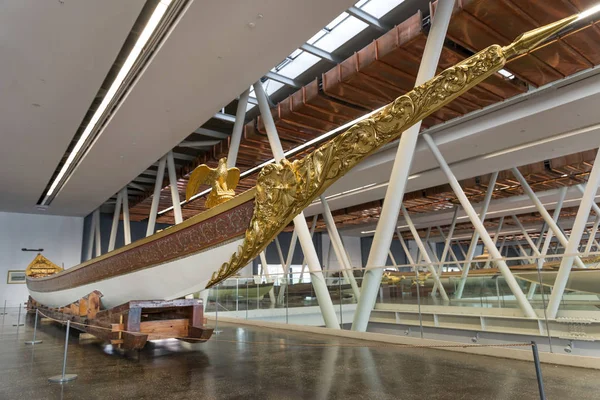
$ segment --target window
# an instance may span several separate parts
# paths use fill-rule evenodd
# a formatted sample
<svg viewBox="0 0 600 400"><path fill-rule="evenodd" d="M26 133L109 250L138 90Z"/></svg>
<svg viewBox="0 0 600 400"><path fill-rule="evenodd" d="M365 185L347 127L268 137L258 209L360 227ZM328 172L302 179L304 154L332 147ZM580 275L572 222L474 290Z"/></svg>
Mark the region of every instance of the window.
<svg viewBox="0 0 600 400"><path fill-rule="evenodd" d="M272 71L278 73L289 78L295 78L307 70L318 62L320 58L308 53L301 51L299 55L294 59L278 70Z"/></svg>
<svg viewBox="0 0 600 400"><path fill-rule="evenodd" d="M366 1L362 0L355 4L356 7L360 8L364 11L373 16L377 18L381 18L386 14L404 1L405 0L372 0Z"/></svg>
<svg viewBox="0 0 600 400"><path fill-rule="evenodd" d="M337 18L328 25L326 29L327 33L314 43L315 46L328 52L333 52L349 40L368 27L367 24L345 13L344 12L345 18L338 23L339 17Z"/></svg>
<svg viewBox="0 0 600 400"><path fill-rule="evenodd" d="M345 12L343 12L329 23L327 26L320 30L307 41L307 43L327 52L332 53L345 43L367 28L368 24L365 23ZM292 79L296 78L319 62L320 58L304 51L300 49L297 49L270 71ZM360 0L354 5L377 18L382 17L405 0ZM269 80L264 85L266 93L271 95L285 85ZM248 109L253 108L250 104Z"/></svg>

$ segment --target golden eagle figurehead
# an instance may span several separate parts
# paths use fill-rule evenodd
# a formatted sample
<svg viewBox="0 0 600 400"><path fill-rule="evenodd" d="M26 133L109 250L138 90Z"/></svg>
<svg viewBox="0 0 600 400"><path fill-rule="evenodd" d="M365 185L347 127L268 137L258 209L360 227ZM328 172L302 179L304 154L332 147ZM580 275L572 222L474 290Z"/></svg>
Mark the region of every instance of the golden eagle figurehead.
<svg viewBox="0 0 600 400"><path fill-rule="evenodd" d="M200 165L191 173L186 190L186 201L188 201L193 195L197 193L201 185L206 184L211 185L212 189L207 197L205 205L208 209L229 200L235 196L235 189L239 181L240 176L240 172L238 168L227 168L227 160L225 157L220 159L216 168L211 168L204 164Z"/></svg>

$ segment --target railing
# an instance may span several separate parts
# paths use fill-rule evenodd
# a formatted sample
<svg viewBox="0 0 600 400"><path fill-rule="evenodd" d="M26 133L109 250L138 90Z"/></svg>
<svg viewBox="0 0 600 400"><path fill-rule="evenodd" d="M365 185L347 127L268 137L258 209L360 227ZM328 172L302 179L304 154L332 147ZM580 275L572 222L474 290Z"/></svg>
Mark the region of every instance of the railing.
<svg viewBox="0 0 600 400"><path fill-rule="evenodd" d="M539 317L530 320L524 317L502 274L493 268L494 259L478 259L471 261L471 268L466 278L462 295L458 298L457 289L463 277L460 268L464 267L465 261L456 262L432 263L448 296L450 301L443 301L426 263L397 265L374 268L384 270L384 277L380 285L378 298L371 316L371 324L390 323L406 326L409 332L416 335L435 327L452 329L522 334L548 337L549 347L553 337L563 340L600 340L600 268L596 270L596 264L590 263L586 271L572 270L557 318L548 319L545 312L558 267L565 254L549 254L544 257L546 264L542 270L535 268L540 257L533 256L505 258L522 290ZM324 325L308 273L290 272L261 276L229 278L209 291L206 312L212 313L218 303L220 316L293 324ZM341 328L350 329L354 315L358 296L352 288L351 279L361 288L365 269L341 270L323 271ZM587 281L598 281L595 293L575 289ZM600 252L585 254L585 259L600 258ZM530 269L518 269L523 263L530 264Z"/></svg>

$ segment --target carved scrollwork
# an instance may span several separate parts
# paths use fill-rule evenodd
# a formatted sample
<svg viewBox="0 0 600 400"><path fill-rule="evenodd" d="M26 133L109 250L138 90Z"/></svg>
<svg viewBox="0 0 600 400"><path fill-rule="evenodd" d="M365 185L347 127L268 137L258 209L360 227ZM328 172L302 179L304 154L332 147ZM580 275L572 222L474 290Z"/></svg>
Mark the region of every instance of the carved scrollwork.
<svg viewBox="0 0 600 400"><path fill-rule="evenodd" d="M283 160L279 163L265 166L259 174L256 187L255 207L251 223L246 232L243 244L227 263L214 273L207 287L212 286L232 275L245 266L263 250L285 226L327 188L361 161L384 145L400 137L401 133L409 127L447 104L503 67L506 61L500 46L493 45L443 72L431 80L400 97L379 112L358 123L318 148L302 159L291 162Z"/></svg>

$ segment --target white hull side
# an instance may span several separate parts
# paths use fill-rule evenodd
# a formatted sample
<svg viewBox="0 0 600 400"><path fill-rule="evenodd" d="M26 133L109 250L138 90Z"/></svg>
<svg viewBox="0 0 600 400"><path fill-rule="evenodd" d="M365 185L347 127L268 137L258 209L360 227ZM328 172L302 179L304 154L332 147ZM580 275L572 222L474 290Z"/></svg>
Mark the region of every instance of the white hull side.
<svg viewBox="0 0 600 400"><path fill-rule="evenodd" d="M52 307L61 307L76 301L95 290L99 291L103 294L102 303L105 308L111 308L133 300L170 300L203 290L214 272L218 270L225 261L226 263L244 239L240 239L224 245L190 256L154 267L65 290L50 292L40 292L30 291L31 297L42 304Z"/></svg>

